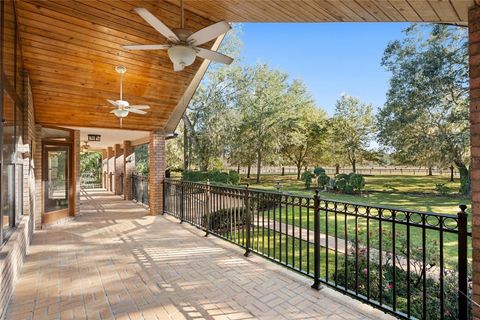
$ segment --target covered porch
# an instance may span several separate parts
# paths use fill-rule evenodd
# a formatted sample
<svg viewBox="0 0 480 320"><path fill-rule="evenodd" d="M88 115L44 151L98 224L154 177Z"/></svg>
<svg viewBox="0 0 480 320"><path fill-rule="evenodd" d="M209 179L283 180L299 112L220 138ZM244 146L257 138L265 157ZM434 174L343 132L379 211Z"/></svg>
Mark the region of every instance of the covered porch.
<svg viewBox="0 0 480 320"><path fill-rule="evenodd" d="M6 314L6 319L203 319L323 319L327 318L344 319L387 319L386 315L381 311L326 288L320 291L309 289L310 279L298 275L259 257L244 258L243 249L213 237L205 238L203 232L188 224L179 224L179 220L166 216L152 216L142 207L104 190L90 190L81 194L80 216L72 223L40 231L36 234Z"/></svg>
<svg viewBox="0 0 480 320"><path fill-rule="evenodd" d="M379 310L325 287L320 291L310 289L311 280L255 255L244 257L242 249L215 237L205 238L203 232L188 224L164 215L166 197L181 199L182 207L166 208L180 216L186 212L184 204L185 185L165 191L165 140L172 135L209 64L208 60L197 60L182 72L174 72L166 52L130 52L121 47L133 43L160 43L166 40L134 12L134 8L144 7L173 28L179 21L180 4L173 0L146 1L138 0L114 1L54 1L9 0L1 2L1 79L0 83L2 119L1 191L0 204L2 208L0 268L1 272L0 319L151 319L204 318L222 319L285 318L385 319L389 316ZM186 0L185 27L195 31L221 20L232 22L434 22L468 26L470 34L470 92L472 209L470 207L473 254L471 288L473 302L480 300L480 0L422 1L319 1L248 1ZM80 188L79 154L87 134L103 135L103 144L91 145L103 152L102 189L85 191ZM132 147L140 143L149 145L148 209L132 202ZM147 104L151 107L148 116L129 115L120 128L118 120L104 105L106 100L118 97L118 75L114 68L120 65L128 67L124 97L134 104ZM68 168L54 200L55 214L46 212L47 184L49 173L47 147L59 146L64 147ZM457 290L464 316L471 307L473 319L480 319L480 309L463 296L469 289L465 280ZM301 229L283 227L280 220L278 228L288 234L311 235ZM217 49L223 40L221 36L205 44L205 48ZM239 194L227 195L239 202ZM317 281L321 270L313 270ZM257 224L246 228L252 230L259 225L257 212ZM201 186L207 195L210 187ZM468 278L465 267L461 277ZM467 220L462 208L462 222ZM211 202L205 201L207 212ZM219 205L220 210L232 207ZM313 201L306 205L312 210Z"/></svg>

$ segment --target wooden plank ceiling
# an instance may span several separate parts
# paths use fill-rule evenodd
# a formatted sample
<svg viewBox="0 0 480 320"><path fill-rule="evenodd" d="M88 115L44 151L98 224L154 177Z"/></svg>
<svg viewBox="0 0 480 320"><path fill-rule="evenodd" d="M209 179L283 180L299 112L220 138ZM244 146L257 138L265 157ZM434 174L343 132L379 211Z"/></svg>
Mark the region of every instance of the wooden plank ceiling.
<svg viewBox="0 0 480 320"><path fill-rule="evenodd" d="M129 68L124 80L124 98L132 104L149 104L152 108L146 116L129 115L124 122L124 128L142 130L163 128L198 69L202 61L199 57L194 64L181 72L173 72L166 51L125 51L120 45L135 43L147 44L165 43L166 39L132 11L136 7L145 7L170 27L175 28L179 26L179 0L94 0L50 0L46 1L16 0L16 7L19 24L25 67L29 71L34 99L36 121L42 124L72 126L118 128L118 120L105 105L105 99L117 99L119 92L119 78L113 66L121 64ZM196 30L221 20L232 22L285 22L384 21L418 21L466 24L468 8L478 0L427 1L423 0L341 0L185 0L186 29Z"/></svg>

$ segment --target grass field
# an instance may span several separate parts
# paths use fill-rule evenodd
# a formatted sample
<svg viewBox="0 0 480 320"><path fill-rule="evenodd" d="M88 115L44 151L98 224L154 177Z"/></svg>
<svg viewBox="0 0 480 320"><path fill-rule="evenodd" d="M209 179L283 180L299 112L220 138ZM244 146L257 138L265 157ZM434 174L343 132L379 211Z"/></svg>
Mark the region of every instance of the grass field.
<svg viewBox="0 0 480 320"><path fill-rule="evenodd" d="M458 204L467 204L470 208L470 202L468 198L459 196L456 192L459 187L458 179L451 183L447 177L435 176L366 176L366 192L360 195L349 195L330 192L322 192L320 197L326 199L381 206L401 208L409 210L450 214L455 214L459 211ZM306 190L303 181L296 180L296 176L290 175L286 176L274 175L262 176L262 182L257 184L254 178L250 179L242 176L242 183L249 183L251 188L275 190L276 181L280 181L281 190L300 195L310 195L314 194L314 188ZM282 220L307 229L313 230L313 215L311 211L308 215L306 209L298 210L283 210ZM446 264L454 265L457 257L457 240L455 234L445 234L444 245ZM338 215L338 226L337 230L339 238L349 237L351 240L355 233L355 218L351 217L347 218L347 231L345 235L344 216ZM358 239L360 243L366 244L366 219L358 218L357 225L360 231ZM450 195L442 196L434 192L437 183L445 183L452 191ZM411 228L411 242L420 245L422 240L422 233L421 228ZM434 243L438 243L438 232L433 230L427 230L427 246L432 247ZM377 222L370 221L370 231L377 235L380 231ZM381 232L391 233L391 225L384 222ZM328 215L328 226L333 226L335 222L335 217L332 213ZM403 226L397 226L396 231L405 235L407 229ZM320 225L322 232L325 232L325 222ZM325 221L327 217L321 212L321 221ZM331 227L329 234L333 236L333 228ZM274 218L278 220L279 216Z"/></svg>
<svg viewBox="0 0 480 320"><path fill-rule="evenodd" d="M345 201L374 205L403 208L411 210L433 212L451 214L456 214L459 210L458 205L463 203L470 207L470 202L469 198L459 196L457 192L459 185L458 179L451 183L447 177L433 176L386 176L365 176L366 183L365 192L361 195L349 195L330 192L323 192L321 197L332 200ZM261 183L257 184L254 178L248 179L242 175L242 183L249 183L250 187L271 190L275 190L276 181L280 181L281 190L297 194L313 194L314 188L306 190L303 181L296 180L296 176L292 175L283 176L277 175L267 175L262 177ZM444 183L450 188L451 193L445 196L440 195L435 192L435 184Z"/></svg>

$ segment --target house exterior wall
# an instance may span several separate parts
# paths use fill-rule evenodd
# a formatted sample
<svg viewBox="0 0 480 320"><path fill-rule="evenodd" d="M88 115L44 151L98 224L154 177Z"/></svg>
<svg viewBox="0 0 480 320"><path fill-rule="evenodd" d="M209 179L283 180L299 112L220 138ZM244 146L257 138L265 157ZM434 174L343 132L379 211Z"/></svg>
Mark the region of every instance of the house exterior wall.
<svg viewBox="0 0 480 320"><path fill-rule="evenodd" d="M36 207L39 200L39 193L36 172L41 170L36 168L37 153L31 149L29 153L24 155L23 162L24 167L23 174L23 208L22 217L16 227L10 235L8 239L0 248L0 278L1 282L0 291L0 320L4 317L8 303L12 294L16 281L20 275L28 247L32 240L34 228L41 226L41 212L40 215ZM24 140L24 144L30 144L31 148L35 145L38 130L35 125L33 100L28 75L25 74L24 84L25 90Z"/></svg>
<svg viewBox="0 0 480 320"><path fill-rule="evenodd" d="M473 262L473 298L476 303L480 303L480 6L475 6L469 10L469 61L470 83L470 105L471 159L471 179L472 193L471 197L472 203L472 240L473 248L472 252ZM480 308L473 303L473 319L480 320Z"/></svg>

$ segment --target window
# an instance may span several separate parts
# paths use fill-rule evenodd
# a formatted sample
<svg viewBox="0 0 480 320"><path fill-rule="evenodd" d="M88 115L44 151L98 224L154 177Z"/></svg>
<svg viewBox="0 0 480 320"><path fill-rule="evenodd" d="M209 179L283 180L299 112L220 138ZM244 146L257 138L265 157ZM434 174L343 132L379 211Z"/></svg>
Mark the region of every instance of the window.
<svg viewBox="0 0 480 320"><path fill-rule="evenodd" d="M4 242L19 221L23 212L23 155L18 152L18 145L24 143L24 81L23 60L21 54L19 38L16 23L14 0L0 1L1 26L0 33L0 67L1 71L0 92L0 109L2 117L0 125L1 131L0 146L2 150L0 154L0 209L1 213L0 226L0 243Z"/></svg>

